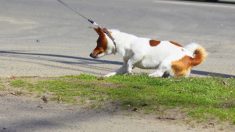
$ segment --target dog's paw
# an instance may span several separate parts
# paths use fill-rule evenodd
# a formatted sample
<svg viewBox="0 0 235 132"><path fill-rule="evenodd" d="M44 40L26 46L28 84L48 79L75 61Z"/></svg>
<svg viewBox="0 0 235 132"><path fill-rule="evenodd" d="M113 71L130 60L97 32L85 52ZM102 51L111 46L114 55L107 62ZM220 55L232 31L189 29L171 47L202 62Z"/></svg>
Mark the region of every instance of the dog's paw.
<svg viewBox="0 0 235 132"><path fill-rule="evenodd" d="M116 72L114 72L104 75L104 77L109 77L113 76L117 74Z"/></svg>
<svg viewBox="0 0 235 132"><path fill-rule="evenodd" d="M160 70L156 70L156 71L150 74L149 73L149 77L162 77L164 73L165 72L163 72Z"/></svg>
<svg viewBox="0 0 235 132"><path fill-rule="evenodd" d="M132 72L129 72L125 73L125 75L134 75L134 73Z"/></svg>
<svg viewBox="0 0 235 132"><path fill-rule="evenodd" d="M161 75L154 73L147 75L150 77L163 77Z"/></svg>

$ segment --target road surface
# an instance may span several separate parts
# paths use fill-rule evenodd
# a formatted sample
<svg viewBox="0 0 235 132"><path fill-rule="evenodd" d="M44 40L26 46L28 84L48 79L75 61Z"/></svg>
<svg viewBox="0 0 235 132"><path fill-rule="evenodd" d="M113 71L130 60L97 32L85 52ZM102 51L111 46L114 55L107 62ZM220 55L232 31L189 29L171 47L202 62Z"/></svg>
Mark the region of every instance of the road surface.
<svg viewBox="0 0 235 132"><path fill-rule="evenodd" d="M146 115L140 115L133 113L132 114L118 110L114 111L111 109L97 110L93 110L83 109L77 106L66 105L62 104L58 104L51 102L47 104L43 103L42 101L29 98L22 97L18 97L6 95L1 95L0 100L0 132L173 132L177 131L182 132L215 132L219 131L230 132L234 132L235 127L227 124L221 124L219 125L214 122L205 123L201 124L191 122L187 124L179 119L174 120L168 119L158 119L157 115L152 116Z"/></svg>
<svg viewBox="0 0 235 132"><path fill-rule="evenodd" d="M0 0L0 77L23 76L56 76L86 73L98 75L103 75L117 68L122 64L120 56L109 56L96 60L89 57L90 53L95 46L97 35L89 26L87 22L59 4L56 0ZM235 12L235 6L231 4L203 3L179 1L136 0L135 0L65 0L70 5L108 28L115 28L125 32L132 33L139 36L154 38L165 40L174 40L185 45L191 42L197 42L206 47L209 53L209 57L205 63L195 68L194 75L201 75L214 74L221 75L225 77L234 77L235 73ZM106 132L131 131L141 132L182 131L234 131L235 128L229 126L214 126L210 124L205 124L201 126L189 126L177 121L166 121L158 120L154 117L124 116L118 112L100 111L87 111L76 106L70 106L52 103L44 104L38 99L10 96L9 93L0 93L0 132L19 132L46 131L50 132L67 131L75 131L90 132L99 131ZM137 69L135 72L150 72Z"/></svg>
<svg viewBox="0 0 235 132"><path fill-rule="evenodd" d="M89 55L96 44L97 35L93 30L89 28L89 23L61 5L55 0L0 0L0 7L0 77L19 76L58 76L85 73L99 75L103 75L116 69L122 64L121 57L112 55L96 60L89 57ZM192 42L197 42L204 46L209 51L209 56L205 63L195 68L193 72L196 75L205 75L218 73L223 76L228 77L234 77L235 73L235 22L235 6L231 4L227 4L173 1L143 0L130 0L126 1L122 0L99 0L99 3L95 0L65 0L74 8L108 28L113 28L140 36L165 40L173 40L185 45ZM137 69L134 72L151 72L151 70L145 71Z"/></svg>

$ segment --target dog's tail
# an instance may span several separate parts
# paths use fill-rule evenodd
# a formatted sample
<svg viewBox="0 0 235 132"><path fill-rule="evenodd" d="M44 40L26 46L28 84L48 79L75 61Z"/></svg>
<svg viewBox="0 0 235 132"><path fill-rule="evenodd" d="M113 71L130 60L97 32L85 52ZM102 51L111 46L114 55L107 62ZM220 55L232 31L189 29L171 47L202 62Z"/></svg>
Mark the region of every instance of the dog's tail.
<svg viewBox="0 0 235 132"><path fill-rule="evenodd" d="M188 50L193 53L193 57L191 61L191 65L194 66L201 64L206 58L208 54L207 53L205 49L206 48L204 48L200 45L196 43L192 43L190 44L185 46L184 48Z"/></svg>

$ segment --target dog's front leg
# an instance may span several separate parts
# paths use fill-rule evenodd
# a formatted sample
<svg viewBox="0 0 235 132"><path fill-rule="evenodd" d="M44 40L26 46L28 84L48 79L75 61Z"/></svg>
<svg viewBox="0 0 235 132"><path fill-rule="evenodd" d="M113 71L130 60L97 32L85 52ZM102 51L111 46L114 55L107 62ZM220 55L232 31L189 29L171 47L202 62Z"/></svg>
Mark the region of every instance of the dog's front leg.
<svg viewBox="0 0 235 132"><path fill-rule="evenodd" d="M119 68L119 69L114 72L112 72L104 76L105 77L109 77L119 74L123 74L127 73L127 64L128 63L124 62L123 66Z"/></svg>
<svg viewBox="0 0 235 132"><path fill-rule="evenodd" d="M132 73L132 69L133 69L135 64L139 61L141 60L137 58L141 58L140 57L134 56L130 58L127 63L127 73Z"/></svg>
<svg viewBox="0 0 235 132"><path fill-rule="evenodd" d="M122 67L117 70L117 71L109 73L103 77L110 77L118 74L122 74L126 73L126 70L123 69L127 69L123 67L125 66L122 66Z"/></svg>

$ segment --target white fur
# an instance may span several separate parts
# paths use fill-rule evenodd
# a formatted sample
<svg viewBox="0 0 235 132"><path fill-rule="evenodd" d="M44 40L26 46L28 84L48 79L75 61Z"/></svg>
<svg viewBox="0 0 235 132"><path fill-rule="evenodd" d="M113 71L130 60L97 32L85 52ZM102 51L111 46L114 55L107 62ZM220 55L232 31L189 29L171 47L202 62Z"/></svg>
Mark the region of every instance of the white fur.
<svg viewBox="0 0 235 132"><path fill-rule="evenodd" d="M168 41L161 41L160 45L154 46L150 46L149 41L151 40L148 38L144 38L133 35L126 33L121 32L117 30L110 30L116 44L116 49L111 39L110 39L106 36L108 40L108 48L106 52L106 54L110 54L115 52L115 51L123 57L123 62L124 62L122 67L116 71L105 75L105 77L109 77L117 74L132 73L132 69L135 67L146 69L155 69L157 70L153 73L148 75L150 76L155 77L162 77L164 73L167 73L174 77L174 74L171 68L171 65L172 61L175 61L180 59L186 55L189 56L193 57L193 54L194 50L200 45L198 45L194 43L189 45L184 48L185 47L180 47L173 44Z"/></svg>

